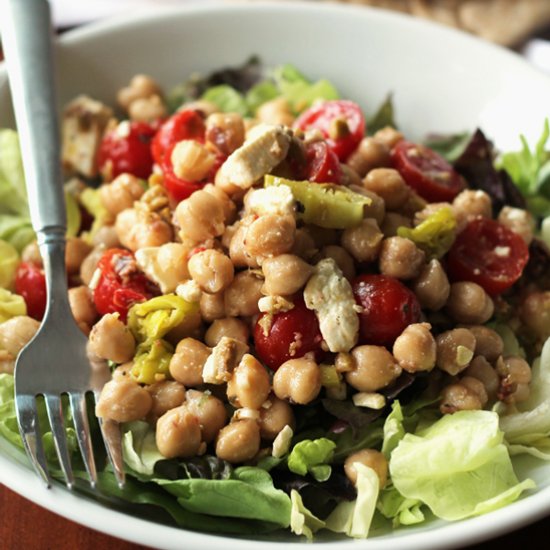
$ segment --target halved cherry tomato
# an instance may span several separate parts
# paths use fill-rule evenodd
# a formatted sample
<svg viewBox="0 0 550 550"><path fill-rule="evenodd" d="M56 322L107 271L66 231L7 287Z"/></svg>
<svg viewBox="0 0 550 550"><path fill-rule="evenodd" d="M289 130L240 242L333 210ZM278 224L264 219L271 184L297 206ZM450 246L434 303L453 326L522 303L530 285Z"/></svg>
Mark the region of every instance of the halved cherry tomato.
<svg viewBox="0 0 550 550"><path fill-rule="evenodd" d="M508 289L520 278L529 258L529 249L521 237L497 221L483 218L479 218L469 223L467 227L458 235L447 257L447 270L452 280L457 281L465 280L477 283L490 295L497 295Z"/></svg>
<svg viewBox="0 0 550 550"><path fill-rule="evenodd" d="M164 162L166 151L172 148L178 142L187 139L191 139L203 142L205 137L205 124L202 116L195 109L185 109L176 113L164 122L156 134L151 145L151 149L153 157L156 163L160 165Z"/></svg>
<svg viewBox="0 0 550 550"><path fill-rule="evenodd" d="M430 202L449 202L465 188L466 184L464 180L444 158L431 149L422 145L406 141L400 141L393 149L391 155L393 167L399 172L408 185L414 189L421 197Z"/></svg>
<svg viewBox="0 0 550 550"><path fill-rule="evenodd" d="M320 183L334 183L338 184L341 180L342 175L342 171L338 157L329 147L325 141L319 141L307 145L306 150L307 166L306 164L307 180Z"/></svg>
<svg viewBox="0 0 550 550"><path fill-rule="evenodd" d="M192 181L186 180L177 176L174 171L171 159L172 151L176 144L175 142L166 150L164 159L161 165L163 176L163 183L171 199L176 203L178 203L187 198L194 192L202 188L207 182L213 182L217 171L226 159L224 155L216 154L216 160L212 168L206 177L200 181Z"/></svg>
<svg viewBox="0 0 550 550"><path fill-rule="evenodd" d="M112 179L123 173L129 173L139 178L147 179L152 172L153 159L151 153L151 141L159 126L155 123L149 123L133 121L123 121L114 128L106 132L101 142L98 153L98 164L101 174L107 173Z"/></svg>
<svg viewBox="0 0 550 550"><path fill-rule="evenodd" d="M361 275L355 278L352 283L352 287L357 304L364 309L359 315L360 323L360 343L385 346L391 345L409 324L419 322L421 315L421 307L415 295L411 290L396 279L388 276L372 274L374 275Z"/></svg>
<svg viewBox="0 0 550 550"><path fill-rule="evenodd" d="M132 253L123 249L109 249L102 257L98 263L98 268L100 272L100 276L93 293L93 298L97 311L102 315L116 312L120 314L121 320L125 321L129 309L133 304L145 301L158 293L156 288L137 267L135 260Z"/></svg>
<svg viewBox="0 0 550 550"><path fill-rule="evenodd" d="M29 316L39 321L43 318L46 306L47 296L45 276L43 269L35 264L28 262L21 262L17 269L15 280L15 291L24 298Z"/></svg>
<svg viewBox="0 0 550 550"><path fill-rule="evenodd" d="M270 368L275 371L286 361L304 356L307 352L313 352L317 355L322 354L321 345L322 339L317 318L314 312L306 308L302 299L294 302L294 308L286 312L277 313L273 315L270 323L266 323L267 327L267 334L264 330L263 323L267 314L262 314L257 321L254 331L254 339L256 352L259 358Z"/></svg>
<svg viewBox="0 0 550 550"><path fill-rule="evenodd" d="M344 161L356 148L365 134L365 121L362 111L356 103L346 100L332 100L321 103L310 108L300 115L293 125L304 131L315 129L319 130L325 137L329 146L338 157L340 161Z"/></svg>

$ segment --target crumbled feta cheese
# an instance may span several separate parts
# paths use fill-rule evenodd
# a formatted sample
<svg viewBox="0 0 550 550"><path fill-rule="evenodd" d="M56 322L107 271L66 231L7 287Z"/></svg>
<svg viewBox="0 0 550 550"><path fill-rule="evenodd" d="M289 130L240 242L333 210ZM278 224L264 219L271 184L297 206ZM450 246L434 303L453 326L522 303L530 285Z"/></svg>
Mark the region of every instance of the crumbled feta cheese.
<svg viewBox="0 0 550 550"><path fill-rule="evenodd" d="M292 429L289 425L285 425L285 426L277 435L273 442L272 449L272 455L276 458L281 458L288 453L293 435L295 434Z"/></svg>
<svg viewBox="0 0 550 550"><path fill-rule="evenodd" d="M353 395L352 399L355 406L369 408L377 410L383 409L386 404L386 398L381 394L373 392L360 392Z"/></svg>
<svg viewBox="0 0 550 550"><path fill-rule="evenodd" d="M250 190L244 200L246 209L250 212L259 216L268 214L289 215L294 215L295 200L291 190L286 184L264 188Z"/></svg>
<svg viewBox="0 0 550 550"><path fill-rule="evenodd" d="M258 302L259 312L265 313L274 314L291 310L294 306L293 302L282 296L265 296L260 298Z"/></svg>
<svg viewBox="0 0 550 550"><path fill-rule="evenodd" d="M286 157L291 140L290 132L282 126L274 126L261 124L252 129L243 145L232 153L218 170L215 183L223 185L235 185L243 189L248 189L253 186L255 182L268 173Z"/></svg>
<svg viewBox="0 0 550 550"><path fill-rule="evenodd" d="M201 301L202 291L197 283L193 280L189 280L179 285L176 288L175 293L179 296L185 300L190 303L197 303Z"/></svg>
<svg viewBox="0 0 550 550"><path fill-rule="evenodd" d="M218 384L222 384L230 380L234 369L235 369L244 355L248 350L248 346L240 341L224 336L213 349L203 368L202 376L205 383Z"/></svg>
<svg viewBox="0 0 550 550"><path fill-rule="evenodd" d="M497 256L502 257L507 257L509 256L511 252L511 248L507 246L499 246L495 247L494 252Z"/></svg>
<svg viewBox="0 0 550 550"><path fill-rule="evenodd" d="M321 333L328 347L331 352L345 352L350 350L357 342L359 327L359 319L354 307L356 304L351 286L332 258L328 258L320 261L315 267L314 273L310 278L304 291L304 300L308 309L314 310L319 321Z"/></svg>
<svg viewBox="0 0 550 550"><path fill-rule="evenodd" d="M95 290L99 283L101 276L101 270L97 268L96 268L92 275L91 279L88 286L89 286L90 290Z"/></svg>
<svg viewBox="0 0 550 550"><path fill-rule="evenodd" d="M243 407L236 409L231 420L231 422L248 419L252 420L259 421L260 417L260 412L255 409Z"/></svg>

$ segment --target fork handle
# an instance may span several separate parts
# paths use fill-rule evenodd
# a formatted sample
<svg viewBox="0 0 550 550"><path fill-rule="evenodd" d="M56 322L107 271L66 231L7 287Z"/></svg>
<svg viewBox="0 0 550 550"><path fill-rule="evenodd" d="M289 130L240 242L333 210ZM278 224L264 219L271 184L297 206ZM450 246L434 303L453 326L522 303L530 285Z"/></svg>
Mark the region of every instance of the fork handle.
<svg viewBox="0 0 550 550"><path fill-rule="evenodd" d="M62 185L59 128L56 110L57 105L54 80L52 34L49 4L47 0L1 0L2 41L8 67L9 81L21 146L32 225L38 236L48 233L64 239L66 227L66 217Z"/></svg>

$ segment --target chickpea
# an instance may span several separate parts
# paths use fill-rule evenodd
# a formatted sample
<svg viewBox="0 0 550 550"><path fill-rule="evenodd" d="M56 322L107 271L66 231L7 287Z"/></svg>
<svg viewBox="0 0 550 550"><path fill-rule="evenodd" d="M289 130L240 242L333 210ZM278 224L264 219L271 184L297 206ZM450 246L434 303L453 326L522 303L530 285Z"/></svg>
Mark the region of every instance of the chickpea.
<svg viewBox="0 0 550 550"><path fill-rule="evenodd" d="M427 208L428 204L423 198L418 195L415 191L411 190L409 197L399 210L399 213L410 218L415 218L416 214ZM415 221L416 224L416 218Z"/></svg>
<svg viewBox="0 0 550 550"><path fill-rule="evenodd" d="M295 239L292 248L290 252L291 253L303 259L308 260L312 258L317 251L314 239L312 237L304 228L298 228L295 233Z"/></svg>
<svg viewBox="0 0 550 550"><path fill-rule="evenodd" d="M269 406L260 408L260 429L261 437L268 440L274 440L280 431L287 425L294 429L295 427L295 418L292 408L287 401L278 398L272 394L269 397Z"/></svg>
<svg viewBox="0 0 550 550"><path fill-rule="evenodd" d="M105 314L93 327L89 337L89 349L92 353L100 358L112 361L116 363L124 363L131 360L134 356L135 352L135 341L133 335L125 324L121 321L117 313Z"/></svg>
<svg viewBox="0 0 550 550"><path fill-rule="evenodd" d="M454 199L452 204L456 217L467 222L480 217L491 219L492 217L492 204L491 199L486 192L479 190L472 190L466 189L457 195Z"/></svg>
<svg viewBox="0 0 550 550"><path fill-rule="evenodd" d="M228 287L233 280L234 274L234 268L231 259L222 253L216 250L205 250L195 254L189 259L188 268L190 275L203 291L210 293L216 293L221 291Z"/></svg>
<svg viewBox="0 0 550 550"><path fill-rule="evenodd" d="M488 321L492 316L494 312L494 304L492 300L481 286L475 283L463 281L451 284L450 293L446 306L446 311L452 319L460 323L471 324L482 324Z"/></svg>
<svg viewBox="0 0 550 550"><path fill-rule="evenodd" d="M550 291L542 292L530 292L522 301L519 310L519 315L521 320L525 325L539 340L544 341L550 337Z"/></svg>
<svg viewBox="0 0 550 550"><path fill-rule="evenodd" d="M161 97L157 94L154 94L146 98L140 98L136 99L129 105L128 110L129 118L135 121L152 122L165 117L167 114L167 109Z"/></svg>
<svg viewBox="0 0 550 550"><path fill-rule="evenodd" d="M476 325L467 327L475 335L476 343L475 352L476 356L483 356L487 361L492 362L496 361L502 354L504 349L504 344L500 335L495 331L485 326L474 326Z"/></svg>
<svg viewBox="0 0 550 550"><path fill-rule="evenodd" d="M461 383L454 383L444 388L441 394L440 410L442 414L450 414L462 410L480 410L483 406L482 401L479 394L471 389L471 385L465 385ZM483 384L475 379L470 377L470 380L475 380L480 383L477 389L483 388Z"/></svg>
<svg viewBox="0 0 550 550"><path fill-rule="evenodd" d="M370 204L364 206L364 218L371 218L375 220L379 226L383 222L386 211L385 202L379 195L366 189L362 186L349 185L349 189L354 192L367 197L371 200ZM328 244L335 244L333 243L325 243Z"/></svg>
<svg viewBox="0 0 550 550"><path fill-rule="evenodd" d="M225 309L224 292L214 294L202 293L200 301L200 314L205 322L212 322L217 319L225 318Z"/></svg>
<svg viewBox="0 0 550 550"><path fill-rule="evenodd" d="M122 211L116 218L115 227L117 235L121 244L134 252L141 248L160 246L168 242L172 239L172 227L157 214L152 212L138 212L135 208L130 208Z"/></svg>
<svg viewBox="0 0 550 550"><path fill-rule="evenodd" d="M409 197L411 190L397 170L390 168L377 168L370 171L363 180L363 184L366 189L375 193L383 199L388 210L397 210L402 207Z"/></svg>
<svg viewBox="0 0 550 550"><path fill-rule="evenodd" d="M72 313L77 323L86 325L90 328L97 318L98 315L89 288L85 286L80 286L69 289L68 294L69 302Z"/></svg>
<svg viewBox="0 0 550 550"><path fill-rule="evenodd" d="M271 390L270 378L268 372L258 360L249 354L245 354L237 367L227 385L227 396L230 404L237 407L244 407L252 409L259 409L266 400Z"/></svg>
<svg viewBox="0 0 550 550"><path fill-rule="evenodd" d="M182 405L185 399L185 388L180 382L167 380L155 383L146 387L146 390L151 394L152 400L152 407L149 414L152 420L155 421L170 410Z"/></svg>
<svg viewBox="0 0 550 550"><path fill-rule="evenodd" d="M532 242L536 226L535 220L530 212L523 209L504 206L498 216L498 221L523 238L527 245L528 245Z"/></svg>
<svg viewBox="0 0 550 550"><path fill-rule="evenodd" d="M466 377L474 378L482 382L488 397L488 399L494 400L496 398L500 382L499 376L493 366L489 363L485 357L478 355L473 359L468 368L463 372Z"/></svg>
<svg viewBox="0 0 550 550"><path fill-rule="evenodd" d="M120 89L117 95L117 102L126 112L135 100L149 97L155 94L160 94L161 91L157 83L150 76L142 74L136 74L131 80L128 86Z"/></svg>
<svg viewBox="0 0 550 550"><path fill-rule="evenodd" d="M43 265L42 259L38 245L36 241L33 241L24 248L22 252L21 258L23 262L29 262L41 266Z"/></svg>
<svg viewBox="0 0 550 550"><path fill-rule="evenodd" d="M394 342L393 349L393 354L402 369L408 372L413 373L423 371L430 371L435 367L436 359L436 343L434 337L430 331L431 325L427 323L419 323L409 325Z"/></svg>
<svg viewBox="0 0 550 550"><path fill-rule="evenodd" d="M100 200L103 206L111 215L115 217L122 211L133 207L135 201L139 200L145 192L145 189L138 178L131 174L127 173L123 173L118 176L111 182L107 184L103 184L99 189L99 194Z"/></svg>
<svg viewBox="0 0 550 550"><path fill-rule="evenodd" d="M394 128L390 126L386 126L375 133L373 137L377 141L385 144L390 150L394 148L396 144L403 140L404 138L403 134Z"/></svg>
<svg viewBox="0 0 550 550"><path fill-rule="evenodd" d="M340 169L341 167L342 174L340 182L341 185L348 186L353 185L361 187L362 185L362 179L360 175L351 167L346 164L340 164Z"/></svg>
<svg viewBox="0 0 550 550"><path fill-rule="evenodd" d="M243 419L225 426L219 433L216 443L216 455L221 459L235 464L250 460L257 454L260 448L260 430L256 421L249 419Z"/></svg>
<svg viewBox="0 0 550 550"><path fill-rule="evenodd" d="M399 227L405 227L409 228L413 226L410 218L394 212L388 212L385 217L381 229L385 237L392 237L397 235L397 231Z"/></svg>
<svg viewBox="0 0 550 550"><path fill-rule="evenodd" d="M497 362L496 368L497 372L502 378L506 379L506 383L511 384L529 384L532 376L532 372L528 363L523 358L515 356L508 356Z"/></svg>
<svg viewBox="0 0 550 550"><path fill-rule="evenodd" d="M370 217L362 220L361 224L355 227L348 228L343 231L341 242L343 247L359 262L370 262L376 260L382 246L383 236L376 221Z"/></svg>
<svg viewBox="0 0 550 550"><path fill-rule="evenodd" d="M397 236L388 238L383 240L379 257L379 267L382 274L397 278L403 280L415 279L420 273L424 264L425 258L425 253L414 244L414 242L406 238Z"/></svg>
<svg viewBox="0 0 550 550"><path fill-rule="evenodd" d="M65 255L66 267L68 274L73 275L79 273L80 267L83 261L93 248L82 239L77 237L71 237L67 239Z"/></svg>
<svg viewBox="0 0 550 550"><path fill-rule="evenodd" d="M215 320L206 332L205 337L205 341L208 346L213 347L224 337L228 337L242 342L248 344L250 334L250 330L247 324L240 319L233 317L229 317Z"/></svg>
<svg viewBox="0 0 550 550"><path fill-rule="evenodd" d="M169 369L172 377L177 381L187 386L197 386L203 383L202 372L205 363L210 355L211 351L204 343L192 338L185 338L178 343L175 352L170 361Z"/></svg>
<svg viewBox="0 0 550 550"><path fill-rule="evenodd" d="M15 358L5 350L0 350L0 374L13 374L15 366Z"/></svg>
<svg viewBox="0 0 550 550"><path fill-rule="evenodd" d="M179 202L174 215L177 223L181 229L182 240L188 240L195 243L198 243L223 234L225 228L224 223L225 217L223 205L221 201L209 193L203 190L195 191L188 199Z"/></svg>
<svg viewBox="0 0 550 550"><path fill-rule="evenodd" d="M273 379L273 390L276 396L281 399L287 399L294 403L305 405L309 403L315 399L321 390L321 371L315 360L303 358L289 360L282 364L275 373Z"/></svg>
<svg viewBox="0 0 550 550"><path fill-rule="evenodd" d="M113 248L117 248L121 246L120 242L117 235L115 225L103 225L93 234L92 239L92 243L94 247L102 246L105 249Z"/></svg>
<svg viewBox="0 0 550 550"><path fill-rule="evenodd" d="M332 258L335 262L342 272L346 279L350 280L354 278L356 274L355 265L353 258L343 247L334 245L329 245L320 250L321 258Z"/></svg>
<svg viewBox="0 0 550 550"><path fill-rule="evenodd" d="M474 334L468 330L463 328L458 328L443 333L437 336L436 340L437 350L437 359L436 361L437 367L451 375L455 375L467 368L473 358L476 342Z"/></svg>
<svg viewBox="0 0 550 550"><path fill-rule="evenodd" d="M27 316L15 316L0 324L0 350L2 348L15 358L21 350L34 336L40 326L39 322L32 318Z"/></svg>
<svg viewBox="0 0 550 550"><path fill-rule="evenodd" d="M237 274L231 284L225 291L224 299L226 315L230 317L242 316L247 317L259 313L258 302L262 295L261 291L263 284L263 279L257 276L254 272L248 271L244 271Z"/></svg>
<svg viewBox="0 0 550 550"><path fill-rule="evenodd" d="M488 401L488 395L485 386L482 381L474 377L465 376L460 380L460 384L464 386L469 390L477 395L480 401L482 407L484 407Z"/></svg>
<svg viewBox="0 0 550 550"><path fill-rule="evenodd" d="M116 367L112 373L112 380L118 380L131 379L131 371L133 367L133 362L129 361L120 365Z"/></svg>
<svg viewBox="0 0 550 550"><path fill-rule="evenodd" d="M283 97L279 97L264 103L256 110L256 117L263 123L276 125L280 124L289 127L291 127L294 121L294 117L291 111L288 101Z"/></svg>
<svg viewBox="0 0 550 550"><path fill-rule="evenodd" d="M375 392L385 387L398 378L402 371L401 367L387 349L381 346L367 345L362 345L354 348L351 353L353 360L353 370L344 373L347 383L359 391L370 392Z"/></svg>
<svg viewBox="0 0 550 550"><path fill-rule="evenodd" d="M156 440L157 448L164 457L169 458L173 458L177 457L186 458L192 457L198 454L201 444L201 431L198 418L192 414L185 405L170 410L158 419L156 430Z"/></svg>
<svg viewBox="0 0 550 550"><path fill-rule="evenodd" d="M295 217L291 215L286 215L282 216L274 214L267 214L260 217L249 226L244 243L246 252L253 257L263 257L276 256L284 253L290 251L294 242L294 238L296 227Z"/></svg>
<svg viewBox="0 0 550 550"><path fill-rule="evenodd" d="M235 203L231 199L223 190L216 186L211 183L207 183L203 188L204 191L210 194L216 198L222 205L224 213L224 220L225 224L232 223L234 222L236 217L237 211ZM224 236L227 230L227 226L224 232Z"/></svg>
<svg viewBox="0 0 550 550"><path fill-rule="evenodd" d="M374 470L379 478L379 486L381 490L387 484L388 468L388 461L382 453L373 449L363 449L348 456L344 463L344 471L349 480L355 485L357 480L357 472L355 466L356 462L362 464Z"/></svg>
<svg viewBox="0 0 550 550"><path fill-rule="evenodd" d="M206 138L207 142L215 146L218 151L227 156L228 156L243 144L245 136L245 129L242 117L236 113L215 113L209 115L206 121Z"/></svg>
<svg viewBox="0 0 550 550"><path fill-rule="evenodd" d="M110 419L120 423L142 419L150 412L153 402L153 400L149 392L133 380L127 379L117 378L106 383L103 387L96 405L96 414L99 418Z"/></svg>
<svg viewBox="0 0 550 550"><path fill-rule="evenodd" d="M366 175L374 169L390 166L391 162L389 147L385 144L371 137L365 137L347 159L346 163L362 177Z"/></svg>
<svg viewBox="0 0 550 550"><path fill-rule="evenodd" d="M274 257L265 259L262 264L262 270L265 277L265 282L262 289L265 294L270 295L290 295L299 291L306 283L313 271L313 267L297 256L290 254L282 254Z"/></svg>
<svg viewBox="0 0 550 550"><path fill-rule="evenodd" d="M188 390L186 396L186 405L189 411L198 418L203 441L210 444L217 437L219 432L227 422L227 413L224 405L222 401L207 392L203 392L195 390Z"/></svg>
<svg viewBox="0 0 550 550"><path fill-rule="evenodd" d="M94 274L96 270L98 262L103 255L106 249L102 246L96 246L86 257L83 261L80 267L80 278L84 284L89 285L92 280Z"/></svg>
<svg viewBox="0 0 550 550"><path fill-rule="evenodd" d="M199 181L205 178L213 167L216 159L214 154L204 145L198 141L191 139L186 139L177 142L172 151L171 156L171 160L175 175L180 178L194 182Z"/></svg>
<svg viewBox="0 0 550 550"><path fill-rule="evenodd" d="M257 268L259 265L255 257L251 256L248 252L245 246L248 230L251 221L250 217L249 219L245 219L238 223L229 243L229 255L235 266L236 267L246 267Z"/></svg>
<svg viewBox="0 0 550 550"><path fill-rule="evenodd" d="M440 262L433 258L429 263L423 266L418 277L412 284L412 288L416 295L422 308L428 309L432 311L439 311L446 303L450 293L450 284L446 273Z"/></svg>

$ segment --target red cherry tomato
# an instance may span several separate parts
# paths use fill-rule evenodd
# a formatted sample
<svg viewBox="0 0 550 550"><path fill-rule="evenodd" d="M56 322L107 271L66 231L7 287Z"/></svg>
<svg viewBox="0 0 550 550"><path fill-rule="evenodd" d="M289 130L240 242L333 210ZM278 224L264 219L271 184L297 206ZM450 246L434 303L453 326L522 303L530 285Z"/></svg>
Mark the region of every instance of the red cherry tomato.
<svg viewBox="0 0 550 550"><path fill-rule="evenodd" d="M98 164L100 172L114 178L123 173L129 173L139 178L146 179L151 174L153 162L151 151L151 141L157 130L157 125L133 121L123 121L104 135L98 151Z"/></svg>
<svg viewBox="0 0 550 550"><path fill-rule="evenodd" d="M203 142L205 134L205 126L203 118L196 110L190 109L186 109L176 113L163 123L153 139L151 146L152 155L156 163L160 165L164 162L166 151L172 148L178 142L187 139L197 140Z"/></svg>
<svg viewBox="0 0 550 550"><path fill-rule="evenodd" d="M529 249L521 237L495 220L480 218L471 222L458 236L447 256L447 270L452 280L457 281L465 280L474 282L483 287L488 294L497 295L508 289L520 278L529 258Z"/></svg>
<svg viewBox="0 0 550 550"><path fill-rule="evenodd" d="M364 310L359 314L360 322L360 343L386 346L391 345L409 324L419 322L421 315L421 308L415 294L408 288L396 279L383 275L360 275L353 280L352 286L356 301Z"/></svg>
<svg viewBox="0 0 550 550"><path fill-rule="evenodd" d="M294 308L286 312L277 313L272 317L271 322L267 327L267 334L265 333L262 321L267 315L262 313L256 324L254 331L254 339L256 352L259 358L270 368L275 371L287 360L301 357L309 352L322 353L321 346L322 338L315 313L307 308L302 300L294 302Z"/></svg>
<svg viewBox="0 0 550 550"><path fill-rule="evenodd" d="M408 185L414 189L421 197L430 202L451 202L457 194L465 188L465 181L444 158L434 151L422 145L401 140L393 149L391 154L393 166L401 175Z"/></svg>
<svg viewBox="0 0 550 550"><path fill-rule="evenodd" d="M46 306L47 296L45 276L42 268L30 262L22 262L17 268L15 280L15 291L24 298L29 316L39 321L43 318Z"/></svg>
<svg viewBox="0 0 550 550"><path fill-rule="evenodd" d="M97 311L102 315L116 312L120 314L121 320L125 321L130 307L134 304L147 300L157 293L153 284L138 270L132 253L123 249L109 249L102 257L98 263L98 268L101 274L94 290L93 297Z"/></svg>
<svg viewBox="0 0 550 550"><path fill-rule="evenodd" d="M304 131L315 129L319 130L325 137L329 146L338 157L340 161L344 161L356 148L365 134L365 121L362 111L355 102L344 100L326 101L307 110L298 117L294 126ZM339 130L338 124L339 120L343 124Z"/></svg>
<svg viewBox="0 0 550 550"><path fill-rule="evenodd" d="M333 183L337 184L341 181L342 173L339 160L336 154L328 146L325 141L320 141L309 144L306 148L306 152L307 164L306 168L308 180L319 183Z"/></svg>

